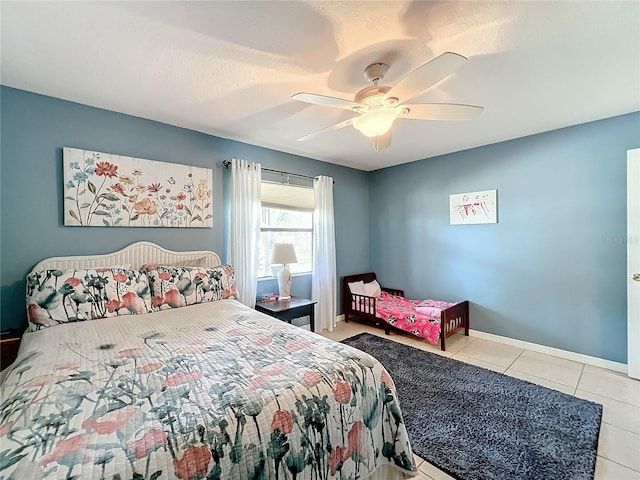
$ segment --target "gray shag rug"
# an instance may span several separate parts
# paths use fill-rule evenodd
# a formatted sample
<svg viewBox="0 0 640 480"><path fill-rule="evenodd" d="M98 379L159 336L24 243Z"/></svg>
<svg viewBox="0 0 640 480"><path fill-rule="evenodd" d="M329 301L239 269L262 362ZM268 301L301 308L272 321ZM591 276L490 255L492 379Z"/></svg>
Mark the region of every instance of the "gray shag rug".
<svg viewBox="0 0 640 480"><path fill-rule="evenodd" d="M459 480L593 480L602 411L601 405L502 374L424 351L363 332L342 342L370 354L381 362L394 380L414 453Z"/></svg>

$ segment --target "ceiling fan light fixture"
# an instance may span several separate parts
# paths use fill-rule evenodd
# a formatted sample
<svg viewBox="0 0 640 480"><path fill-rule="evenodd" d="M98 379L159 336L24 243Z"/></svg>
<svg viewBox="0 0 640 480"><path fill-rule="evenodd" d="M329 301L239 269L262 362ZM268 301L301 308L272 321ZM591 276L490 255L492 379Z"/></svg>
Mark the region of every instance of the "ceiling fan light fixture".
<svg viewBox="0 0 640 480"><path fill-rule="evenodd" d="M375 137L386 133L391 127L400 112L396 109L386 108L382 107L369 110L367 113L353 119L353 126L367 137Z"/></svg>
<svg viewBox="0 0 640 480"><path fill-rule="evenodd" d="M313 104L339 108L351 111L355 116L349 119L300 137L298 141L304 141L321 132L339 129L351 125L371 139L374 150L379 151L389 147L391 142L391 128L397 117L418 120L469 120L476 117L484 108L478 106L448 103L429 103L407 104L406 102L421 92L432 87L458 69L467 59L461 55L451 52L445 52L422 65L404 77L392 87L380 84L389 68L387 64L377 63L369 65L364 72L365 78L374 84L358 91L352 101L345 99L303 92L293 95L293 99Z"/></svg>

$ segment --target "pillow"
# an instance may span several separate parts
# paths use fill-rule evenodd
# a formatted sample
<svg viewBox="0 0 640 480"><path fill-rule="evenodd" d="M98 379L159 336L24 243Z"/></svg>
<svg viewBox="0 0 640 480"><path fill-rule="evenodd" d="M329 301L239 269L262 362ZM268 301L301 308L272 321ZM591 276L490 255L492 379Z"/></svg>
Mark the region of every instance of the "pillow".
<svg viewBox="0 0 640 480"><path fill-rule="evenodd" d="M142 268L146 271L151 289L153 309L158 310L179 307L231 298L238 299L233 267L226 265L211 268L203 267L197 267L162 265L147 265Z"/></svg>
<svg viewBox="0 0 640 480"><path fill-rule="evenodd" d="M90 269L46 270L34 272L27 277L27 288L26 303L30 330L37 330L46 327L65 323L131 314L147 313L151 311L151 296L147 278L142 272L112 267Z"/></svg>
<svg viewBox="0 0 640 480"><path fill-rule="evenodd" d="M363 281L357 281L359 282L348 283L348 284L351 294L366 295L366 294Z"/></svg>
<svg viewBox="0 0 640 480"><path fill-rule="evenodd" d="M415 308L416 312L431 317L441 318L441 315L442 309L436 307L426 306L418 306L416 307Z"/></svg>
<svg viewBox="0 0 640 480"><path fill-rule="evenodd" d="M202 257L200 258L188 260L182 260L177 262L164 264L170 266L178 266L201 267L206 267L206 265L207 257Z"/></svg>
<svg viewBox="0 0 640 480"><path fill-rule="evenodd" d="M373 280L372 282L366 283L365 282L364 287L365 295L373 297L378 297L381 293L381 287L377 281Z"/></svg>

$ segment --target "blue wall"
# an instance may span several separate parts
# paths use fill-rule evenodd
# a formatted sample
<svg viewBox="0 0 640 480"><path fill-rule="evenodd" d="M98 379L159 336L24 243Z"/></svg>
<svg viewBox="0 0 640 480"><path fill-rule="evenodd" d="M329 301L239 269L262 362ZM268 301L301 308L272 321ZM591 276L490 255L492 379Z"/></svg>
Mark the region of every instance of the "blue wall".
<svg viewBox="0 0 640 480"><path fill-rule="evenodd" d="M227 243L224 226L229 209L226 185L229 174L220 164L224 159L239 158L260 162L264 167L312 176L329 175L336 180L334 191L338 276L367 270L369 266L369 239L367 233L353 236L352 232L369 232L369 204L368 173L208 135L160 123L9 88L3 86L0 91L1 159L1 204L0 263L1 299L0 320L2 328L19 328L26 324L24 297L24 277L35 263L49 256L93 254L117 250L134 241L145 240L153 241L166 248L178 250L204 249L218 251L226 261ZM104 152L212 168L214 179L214 227L209 229L68 227L63 226L62 151L63 146L91 149ZM292 285L293 294L310 296L310 282L307 277L294 278Z"/></svg>
<svg viewBox="0 0 640 480"><path fill-rule="evenodd" d="M640 112L371 172L371 266L384 285L401 288L411 297L450 300L470 299L472 329L626 363L626 151L640 145ZM490 189L498 189L498 224L449 226L449 194Z"/></svg>
<svg viewBox="0 0 640 480"><path fill-rule="evenodd" d="M331 175L336 181L334 190L338 276L374 270L384 284L404 288L409 296L471 300L473 329L626 363L626 151L640 144L640 112L368 173L137 118L1 86L0 95L1 148L0 319L3 328L24 326L24 276L38 260L51 256L101 253L116 250L136 240L151 240L169 249L212 249L227 259L228 173L219 165L223 159L242 158L260 162L264 167L308 175ZM75 147L214 168L214 229L63 227L62 220L62 146ZM449 226L448 214L449 194L498 188L498 225ZM309 275L294 277L291 292L302 297L311 294ZM260 283L259 293L276 291L275 281Z"/></svg>

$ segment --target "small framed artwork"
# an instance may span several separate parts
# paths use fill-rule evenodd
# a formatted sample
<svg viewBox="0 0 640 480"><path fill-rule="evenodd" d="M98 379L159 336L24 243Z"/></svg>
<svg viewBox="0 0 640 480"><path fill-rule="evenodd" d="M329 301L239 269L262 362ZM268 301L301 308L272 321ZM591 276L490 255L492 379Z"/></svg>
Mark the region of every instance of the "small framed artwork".
<svg viewBox="0 0 640 480"><path fill-rule="evenodd" d="M450 225L456 225L496 223L497 223L497 190L482 191L454 194L450 195Z"/></svg>

